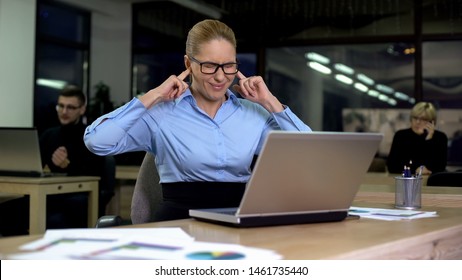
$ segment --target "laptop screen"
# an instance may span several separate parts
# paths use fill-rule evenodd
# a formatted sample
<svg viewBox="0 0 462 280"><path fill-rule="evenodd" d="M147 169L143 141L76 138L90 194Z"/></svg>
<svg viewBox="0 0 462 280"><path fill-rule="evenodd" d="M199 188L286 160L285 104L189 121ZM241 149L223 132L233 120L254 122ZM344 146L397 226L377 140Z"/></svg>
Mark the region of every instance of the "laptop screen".
<svg viewBox="0 0 462 280"><path fill-rule="evenodd" d="M378 149L379 144L383 136L375 133L316 132L296 132L274 131L269 134L261 155L259 157L240 206L238 214L242 215L260 213L286 213L348 209L373 158Z"/></svg>
<svg viewBox="0 0 462 280"><path fill-rule="evenodd" d="M42 173L43 170L41 161L38 134L35 128L0 128L0 170L4 174L8 172L16 173Z"/></svg>

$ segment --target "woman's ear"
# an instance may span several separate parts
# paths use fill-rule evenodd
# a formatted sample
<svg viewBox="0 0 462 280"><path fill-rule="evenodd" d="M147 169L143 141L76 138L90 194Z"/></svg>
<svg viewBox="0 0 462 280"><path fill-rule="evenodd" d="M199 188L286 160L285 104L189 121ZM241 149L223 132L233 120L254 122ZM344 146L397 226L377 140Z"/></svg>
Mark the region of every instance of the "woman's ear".
<svg viewBox="0 0 462 280"><path fill-rule="evenodd" d="M186 55L184 55L184 60L185 68L188 69L189 69L191 65L191 61L190 61L188 56Z"/></svg>
<svg viewBox="0 0 462 280"><path fill-rule="evenodd" d="M185 67L186 69L190 69L189 79L189 83L192 84L192 78L193 80L192 76L191 67L191 62L188 56L186 55L184 55L184 61Z"/></svg>

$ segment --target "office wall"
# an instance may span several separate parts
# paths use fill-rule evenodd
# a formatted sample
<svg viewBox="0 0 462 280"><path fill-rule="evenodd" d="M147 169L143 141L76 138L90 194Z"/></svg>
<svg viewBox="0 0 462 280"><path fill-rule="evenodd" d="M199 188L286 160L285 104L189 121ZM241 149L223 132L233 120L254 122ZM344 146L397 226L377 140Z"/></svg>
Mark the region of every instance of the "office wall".
<svg viewBox="0 0 462 280"><path fill-rule="evenodd" d="M33 98L35 42L35 26L36 0L0 0L0 127L33 127Z"/></svg>
<svg viewBox="0 0 462 280"><path fill-rule="evenodd" d="M59 0L60 2L90 11L92 14L92 18L90 56L90 98L94 95L95 91L94 86L101 81L110 87L111 98L115 105L117 106L128 101L131 96L130 83L131 85L131 3L127 1L93 0Z"/></svg>
<svg viewBox="0 0 462 280"><path fill-rule="evenodd" d="M91 52L90 85L93 86L102 81L110 87L112 100L116 106L129 100L131 96L130 83L131 85L131 9L128 5L126 8L122 8L115 14L108 15L96 13L92 14L92 25Z"/></svg>
<svg viewBox="0 0 462 280"><path fill-rule="evenodd" d="M0 0L0 126L15 127L33 127L33 100L35 53L36 0ZM92 11L92 30L90 66L90 98L95 94L94 86L101 81L108 85L111 90L111 98L116 106L128 101L131 97L131 77L131 3L127 1L89 0L57 0L59 1L80 8Z"/></svg>

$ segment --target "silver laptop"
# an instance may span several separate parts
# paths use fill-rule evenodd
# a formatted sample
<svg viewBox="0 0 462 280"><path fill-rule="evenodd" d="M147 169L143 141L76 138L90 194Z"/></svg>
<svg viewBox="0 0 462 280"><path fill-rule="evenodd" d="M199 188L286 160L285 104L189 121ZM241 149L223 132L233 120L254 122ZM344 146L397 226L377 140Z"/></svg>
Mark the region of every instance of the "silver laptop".
<svg viewBox="0 0 462 280"><path fill-rule="evenodd" d="M42 166L39 144L38 134L36 129L32 128L0 128L0 175L5 176L45 177L58 175L62 176L66 174L55 174L44 172Z"/></svg>
<svg viewBox="0 0 462 280"><path fill-rule="evenodd" d="M374 133L322 132L297 132L273 131L268 136L256 164L240 204L239 208L203 209L189 210L190 216L200 220L244 227L339 221L345 219L363 178L377 151L383 135Z"/></svg>

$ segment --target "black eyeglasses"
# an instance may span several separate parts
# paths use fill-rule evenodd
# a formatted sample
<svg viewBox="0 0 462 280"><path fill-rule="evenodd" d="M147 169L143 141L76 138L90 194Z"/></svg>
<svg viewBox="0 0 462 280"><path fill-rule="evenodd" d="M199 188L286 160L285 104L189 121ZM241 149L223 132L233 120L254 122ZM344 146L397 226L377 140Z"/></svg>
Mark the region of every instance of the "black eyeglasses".
<svg viewBox="0 0 462 280"><path fill-rule="evenodd" d="M209 62L201 62L191 56L187 56L191 59L191 61L198 63L200 65L200 69L203 74L214 74L219 70L217 69L221 68L225 74L236 74L238 71L238 63L228 63L220 64Z"/></svg>
<svg viewBox="0 0 462 280"><path fill-rule="evenodd" d="M64 109L68 110L69 111L74 111L82 107L82 106L65 105L63 104L57 104L56 106L56 110L59 111L64 111Z"/></svg>

